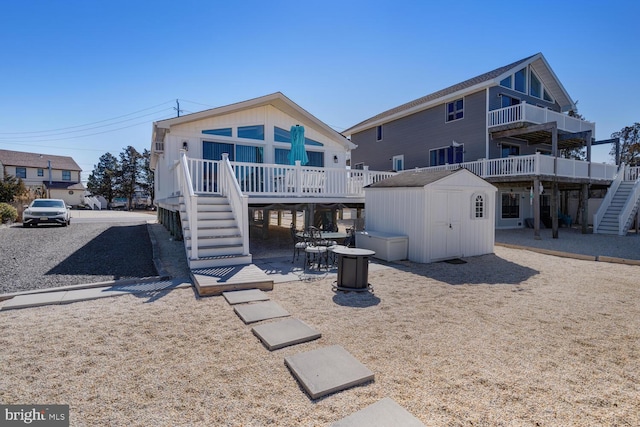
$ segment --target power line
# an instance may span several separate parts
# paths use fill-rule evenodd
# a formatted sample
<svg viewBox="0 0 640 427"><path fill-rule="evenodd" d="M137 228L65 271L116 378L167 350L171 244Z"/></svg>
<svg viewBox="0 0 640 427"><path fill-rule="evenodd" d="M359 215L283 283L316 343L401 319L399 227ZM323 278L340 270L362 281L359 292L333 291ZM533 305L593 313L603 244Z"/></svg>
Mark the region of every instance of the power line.
<svg viewBox="0 0 640 427"><path fill-rule="evenodd" d="M48 134L41 135L21 136L0 136L0 140L23 139L38 138L63 135L74 133L83 132L115 125L142 118L148 116L160 113L167 110L171 110L171 108L166 108L161 110L156 111L146 114L119 121L102 125L87 128L62 132L56 132Z"/></svg>
<svg viewBox="0 0 640 427"><path fill-rule="evenodd" d="M151 122L148 120L141 122L127 126L121 127L116 129L112 129L100 132L93 133L89 134L65 137L66 138L42 139L34 140L31 142L50 142L81 138L103 134L117 131L137 126L144 124L148 124ZM19 145L30 145L20 142L7 142L8 140L4 140L0 139L0 143L6 144ZM152 121L163 120L171 117L163 116L152 120Z"/></svg>
<svg viewBox="0 0 640 427"><path fill-rule="evenodd" d="M168 103L173 103L173 100L169 100L157 105L146 108L133 112L111 118L89 123L85 124L61 128L46 130L35 131L15 132L0 132L0 134L14 135L34 133L44 133L55 132L70 129L74 129L82 127L90 126L95 124L102 123L109 121L115 120L132 115L145 111L159 107Z"/></svg>

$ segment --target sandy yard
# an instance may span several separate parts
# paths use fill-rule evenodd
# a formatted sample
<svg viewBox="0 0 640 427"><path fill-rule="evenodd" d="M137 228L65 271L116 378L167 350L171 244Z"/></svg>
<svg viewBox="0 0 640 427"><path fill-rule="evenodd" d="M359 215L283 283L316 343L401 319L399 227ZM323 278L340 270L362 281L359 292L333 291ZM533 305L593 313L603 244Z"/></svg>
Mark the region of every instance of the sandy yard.
<svg viewBox="0 0 640 427"><path fill-rule="evenodd" d="M376 294L332 293L330 280L278 284L269 295L293 315L321 331L322 339L272 352L267 351L222 297L196 299L192 290L177 290L162 296L128 296L0 313L0 401L6 404L70 404L71 426L326 426L385 397L390 397L427 425L550 426L640 425L640 267L566 259L496 246L496 254L468 259L467 265L403 263L396 268L369 274ZM338 343L375 373L375 381L312 402L285 367L284 356Z"/></svg>

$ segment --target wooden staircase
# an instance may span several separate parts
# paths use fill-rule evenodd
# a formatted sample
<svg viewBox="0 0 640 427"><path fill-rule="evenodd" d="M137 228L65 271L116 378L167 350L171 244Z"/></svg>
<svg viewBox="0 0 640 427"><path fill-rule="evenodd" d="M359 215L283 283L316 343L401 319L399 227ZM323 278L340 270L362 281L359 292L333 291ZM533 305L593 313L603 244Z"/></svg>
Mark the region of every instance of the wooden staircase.
<svg viewBox="0 0 640 427"><path fill-rule="evenodd" d="M243 254L242 235L233 212L226 198L222 196L200 196L193 199L197 204L197 220L195 225L189 220L184 202L180 204L183 234L187 258L191 269L197 269L248 264L252 262L251 254ZM192 234L193 236L193 226L197 227L197 259L194 255Z"/></svg>
<svg viewBox="0 0 640 427"><path fill-rule="evenodd" d="M629 218L625 222L627 229L621 231L619 225L619 215L632 194L635 183L632 181L621 181L619 186L612 199L610 204L604 214L596 232L601 234L622 235L626 234L632 218L638 208L638 201L636 201L636 206Z"/></svg>

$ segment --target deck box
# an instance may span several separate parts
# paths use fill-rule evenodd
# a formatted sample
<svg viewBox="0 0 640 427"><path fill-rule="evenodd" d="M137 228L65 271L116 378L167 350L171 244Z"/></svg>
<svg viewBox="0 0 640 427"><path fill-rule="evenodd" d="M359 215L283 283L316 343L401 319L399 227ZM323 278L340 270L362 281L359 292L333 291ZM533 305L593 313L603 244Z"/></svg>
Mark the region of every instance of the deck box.
<svg viewBox="0 0 640 427"><path fill-rule="evenodd" d="M375 251L374 257L380 259L387 261L394 261L407 259L408 243L408 236L390 233L375 231L364 231L356 233L356 247Z"/></svg>

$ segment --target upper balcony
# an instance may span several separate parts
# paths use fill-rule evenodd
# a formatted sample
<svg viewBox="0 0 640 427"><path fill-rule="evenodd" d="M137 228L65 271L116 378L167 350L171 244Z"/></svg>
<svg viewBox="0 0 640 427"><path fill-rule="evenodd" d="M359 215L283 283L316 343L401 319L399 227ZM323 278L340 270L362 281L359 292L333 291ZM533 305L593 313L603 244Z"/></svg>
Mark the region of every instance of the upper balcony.
<svg viewBox="0 0 640 427"><path fill-rule="evenodd" d="M595 123L572 117L566 114L560 113L544 108L522 102L522 103L488 112L488 127L490 131L503 130L513 127L525 126L529 124L542 124L556 121L558 130L567 133L575 133L588 131L592 131L592 136L595 136Z"/></svg>

